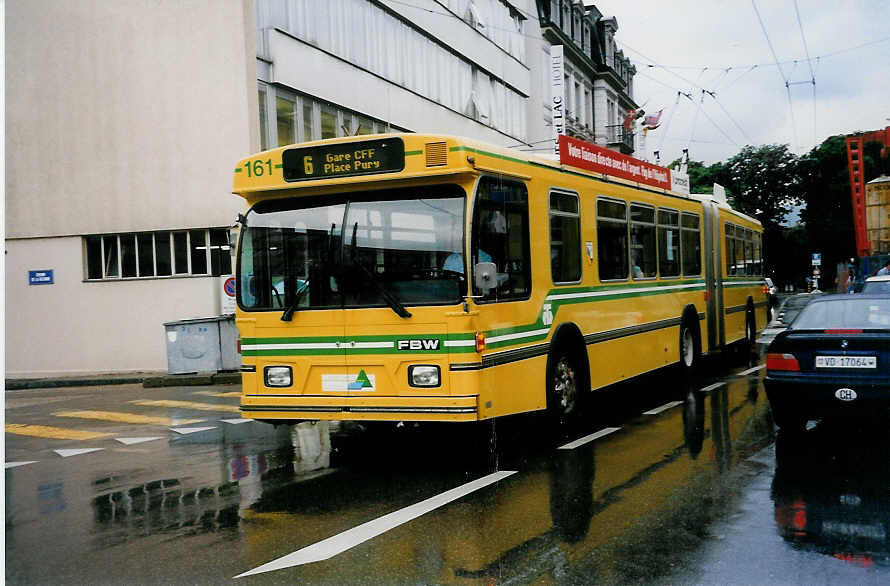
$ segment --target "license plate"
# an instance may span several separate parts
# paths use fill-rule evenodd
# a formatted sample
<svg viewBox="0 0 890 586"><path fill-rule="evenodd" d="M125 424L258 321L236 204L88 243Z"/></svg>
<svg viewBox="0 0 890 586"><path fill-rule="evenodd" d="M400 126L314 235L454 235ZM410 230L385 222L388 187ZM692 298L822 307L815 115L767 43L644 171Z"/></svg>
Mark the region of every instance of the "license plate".
<svg viewBox="0 0 890 586"><path fill-rule="evenodd" d="M873 356L817 356L815 364L816 368L840 368L863 369L875 369L877 366L877 359Z"/></svg>

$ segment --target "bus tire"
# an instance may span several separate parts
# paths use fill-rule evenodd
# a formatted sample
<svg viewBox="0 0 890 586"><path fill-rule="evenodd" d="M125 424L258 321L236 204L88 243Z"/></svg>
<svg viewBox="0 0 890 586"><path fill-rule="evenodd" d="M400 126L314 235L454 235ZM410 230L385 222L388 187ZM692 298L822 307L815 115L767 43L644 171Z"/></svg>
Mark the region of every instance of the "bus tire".
<svg viewBox="0 0 890 586"><path fill-rule="evenodd" d="M548 358L546 382L546 407L549 417L555 424L563 425L575 420L579 415L584 389L585 376L577 353L571 351L564 345L555 349Z"/></svg>
<svg viewBox="0 0 890 586"><path fill-rule="evenodd" d="M701 348L699 334L696 324L691 316L687 313L682 320L680 330L680 343L679 347L680 351L679 361L682 372L687 375L690 375L696 371L699 365L701 357Z"/></svg>

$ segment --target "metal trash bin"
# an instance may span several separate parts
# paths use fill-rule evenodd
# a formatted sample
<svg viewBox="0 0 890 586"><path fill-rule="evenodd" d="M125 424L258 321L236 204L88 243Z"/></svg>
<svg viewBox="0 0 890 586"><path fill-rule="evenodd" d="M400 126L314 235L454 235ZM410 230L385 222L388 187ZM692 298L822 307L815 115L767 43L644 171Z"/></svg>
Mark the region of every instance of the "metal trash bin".
<svg viewBox="0 0 890 586"><path fill-rule="evenodd" d="M238 332L235 326L233 316L219 316L213 317L179 320L165 323L168 374L184 374L217 371L237 371L240 367L240 357L237 351Z"/></svg>

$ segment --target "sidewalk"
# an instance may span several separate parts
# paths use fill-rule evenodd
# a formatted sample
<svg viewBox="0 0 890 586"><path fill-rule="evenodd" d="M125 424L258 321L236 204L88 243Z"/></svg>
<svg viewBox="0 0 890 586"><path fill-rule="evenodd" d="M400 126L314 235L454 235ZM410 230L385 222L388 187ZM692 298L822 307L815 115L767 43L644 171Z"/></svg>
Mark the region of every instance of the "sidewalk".
<svg viewBox="0 0 890 586"><path fill-rule="evenodd" d="M143 373L100 374L69 377L9 378L4 381L6 391L17 390L90 386L101 386L125 384L141 384L146 388L177 386L201 386L219 384L240 384L241 380L240 372L215 372L173 375L162 372L147 372Z"/></svg>

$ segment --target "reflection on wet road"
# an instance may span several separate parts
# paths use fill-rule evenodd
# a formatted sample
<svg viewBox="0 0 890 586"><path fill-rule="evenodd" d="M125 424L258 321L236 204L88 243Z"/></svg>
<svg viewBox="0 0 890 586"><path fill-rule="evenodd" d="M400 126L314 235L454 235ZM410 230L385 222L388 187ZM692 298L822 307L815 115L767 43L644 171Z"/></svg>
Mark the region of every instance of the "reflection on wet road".
<svg viewBox="0 0 890 586"><path fill-rule="evenodd" d="M493 424L390 427L304 423L290 428L231 418L232 391L179 389L146 397L141 387L109 395L85 395L60 409L51 396L42 412L37 394L7 408L7 422L64 428L77 412L103 411L117 414L90 418L68 428L102 435L83 441L7 434L6 495L6 579L11 583L218 583L226 581L323 584L464 583L750 583L745 568L769 543L772 581L819 582L839 564L863 581L878 577L887 559L888 489L887 435L861 437L821 424L801 439L779 437L773 458L774 427L760 384L761 371L666 385L672 377L648 377L599 394L584 425L556 437L538 416L516 416ZM98 450L60 458L53 450ZM805 564L783 565L802 554L810 556ZM853 452L849 441L875 447ZM189 424L160 428L167 419Z"/></svg>

